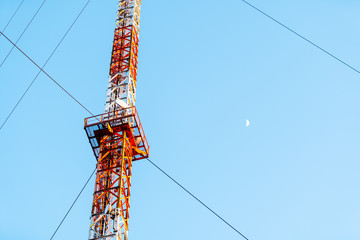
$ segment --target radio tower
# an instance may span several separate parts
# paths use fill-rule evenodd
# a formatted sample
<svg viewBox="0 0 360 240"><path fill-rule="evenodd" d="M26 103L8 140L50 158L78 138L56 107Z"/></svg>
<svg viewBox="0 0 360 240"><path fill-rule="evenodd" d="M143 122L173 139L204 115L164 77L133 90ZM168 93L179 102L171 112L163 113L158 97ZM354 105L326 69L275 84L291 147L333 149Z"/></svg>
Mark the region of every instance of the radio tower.
<svg viewBox="0 0 360 240"><path fill-rule="evenodd" d="M149 147L135 107L135 102L137 78L138 49L140 12L141 0L119 0L119 6L113 44L105 113L85 119L85 130L97 161L97 170L90 222L89 240L128 240L128 233L130 198L130 194L132 162L148 157Z"/></svg>

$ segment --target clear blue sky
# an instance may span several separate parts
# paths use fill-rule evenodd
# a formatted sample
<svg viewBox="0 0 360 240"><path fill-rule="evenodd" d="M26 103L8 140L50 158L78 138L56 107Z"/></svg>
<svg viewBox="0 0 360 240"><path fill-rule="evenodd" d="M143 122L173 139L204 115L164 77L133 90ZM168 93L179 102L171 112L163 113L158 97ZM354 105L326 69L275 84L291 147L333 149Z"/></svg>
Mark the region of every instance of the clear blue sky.
<svg viewBox="0 0 360 240"><path fill-rule="evenodd" d="M359 100L360 75L342 65L253 10L239 0L218 1L192 0L144 0L142 6L138 79L137 106L151 149L150 158L252 240L319 240L360 240L359 146L360 128ZM0 131L1 167L0 183L1 189L0 239L49 239L55 229L95 166L95 160L83 129L83 118L90 116L42 74L4 128ZM213 240L217 239L236 240L242 238L171 182L146 161L135 163L133 168L130 227L129 239ZM58 81L94 113L103 113L117 4L116 0L93 0L47 66L46 71ZM355 67L360 68L359 0L321 0L283 1L248 0L249 1ZM43 64L86 1L65 0L61 1L48 0L18 45L39 64ZM38 71L33 65L15 50L0 70L0 122L4 119ZM87 239L94 182L93 178L60 230L55 239ZM18 37L43 0L25 0L23 7L5 32L13 41ZM21 0L0 0L0 30L4 26ZM0 36L0 61L4 58L11 45ZM245 127L245 119L250 119L250 127Z"/></svg>

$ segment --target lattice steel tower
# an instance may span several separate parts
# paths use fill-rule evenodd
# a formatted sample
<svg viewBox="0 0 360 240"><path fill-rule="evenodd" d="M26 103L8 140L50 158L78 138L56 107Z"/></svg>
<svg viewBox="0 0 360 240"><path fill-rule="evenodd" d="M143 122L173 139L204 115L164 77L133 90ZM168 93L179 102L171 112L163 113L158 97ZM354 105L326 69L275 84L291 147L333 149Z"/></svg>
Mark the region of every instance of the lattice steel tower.
<svg viewBox="0 0 360 240"><path fill-rule="evenodd" d="M95 187L93 198L89 238L91 240L99 239L104 240L128 240L128 233L130 198L130 194L132 162L148 157L149 147L136 110L135 105L137 74L139 31L140 12L141 0L119 0L119 6L113 45L105 113L85 119L85 129L97 161L97 169Z"/></svg>

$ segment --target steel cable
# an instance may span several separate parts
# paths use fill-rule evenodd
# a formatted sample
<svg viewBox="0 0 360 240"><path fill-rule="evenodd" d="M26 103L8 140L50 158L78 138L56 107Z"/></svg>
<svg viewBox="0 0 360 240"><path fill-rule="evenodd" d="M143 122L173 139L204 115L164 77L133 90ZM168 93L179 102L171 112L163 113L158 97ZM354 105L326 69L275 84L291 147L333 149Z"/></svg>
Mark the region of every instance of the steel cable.
<svg viewBox="0 0 360 240"><path fill-rule="evenodd" d="M50 55L44 64L35 77L29 85L16 104L8 115L7 117L0 127L0 131L1 130L11 116L22 100L34 83L42 71L43 67L44 69L45 67L56 51L66 37L85 9L88 5L91 0L88 0L81 10L80 12L70 26L63 36L60 41ZM13 47L16 46L16 42L14 46L13 44Z"/></svg>
<svg viewBox="0 0 360 240"><path fill-rule="evenodd" d="M18 43L33 21L43 6L47 0L44 0L31 19L25 28L22 33L19 37L15 43L16 44ZM13 50L14 48L14 44L8 53L5 58L0 65L0 69L2 67L5 62L6 61Z"/></svg>
<svg viewBox="0 0 360 240"><path fill-rule="evenodd" d="M333 54L321 47L315 43L292 29L273 17L263 11L250 3L244 0L240 0L249 6L254 9L268 18L286 29L294 34L307 42L323 52L329 56L333 58L344 65L356 72L360 74L360 70L357 69L344 61L337 57Z"/></svg>
<svg viewBox="0 0 360 240"><path fill-rule="evenodd" d="M242 237L247 240L248 240L248 238L238 230L234 227L227 221L218 214L213 210L209 207L202 201L193 194L183 186L177 181L168 174L157 165L148 158L146 158L152 165L160 171L171 180L181 188L192 197L207 209L211 212L222 221L236 232Z"/></svg>
<svg viewBox="0 0 360 240"><path fill-rule="evenodd" d="M75 101L84 109L90 114L93 116L95 116L91 111L87 109L84 105L71 94L63 87L53 78L42 68L31 58L24 52L14 43L2 32L0 30L0 34L2 35L12 44L27 58L48 77L59 87L69 96Z"/></svg>
<svg viewBox="0 0 360 240"><path fill-rule="evenodd" d="M4 31L6 30L8 26L11 22L18 11L24 2L26 0L22 0L22 2L20 3L10 19L7 23L3 30L2 31L2 32L6 32Z"/></svg>
<svg viewBox="0 0 360 240"><path fill-rule="evenodd" d="M85 189L92 177L95 173L96 171L96 167L90 176L81 190L75 199L65 215L57 227L55 231L51 237L50 240L52 240L63 223L72 209L75 204L82 193L84 189Z"/></svg>

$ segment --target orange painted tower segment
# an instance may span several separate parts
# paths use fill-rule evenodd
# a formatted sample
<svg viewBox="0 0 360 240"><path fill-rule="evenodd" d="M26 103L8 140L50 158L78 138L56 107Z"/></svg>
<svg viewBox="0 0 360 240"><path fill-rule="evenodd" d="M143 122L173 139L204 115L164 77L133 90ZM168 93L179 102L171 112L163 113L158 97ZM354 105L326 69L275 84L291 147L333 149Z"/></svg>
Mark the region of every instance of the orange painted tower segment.
<svg viewBox="0 0 360 240"><path fill-rule="evenodd" d="M137 75L140 11L141 0L120 0L112 50L108 88L105 113L85 119L85 130L97 161L97 169L90 222L89 240L99 239L104 240L127 240L129 227L130 192L132 171L132 163L137 160L147 158L149 153L149 147L135 106Z"/></svg>

